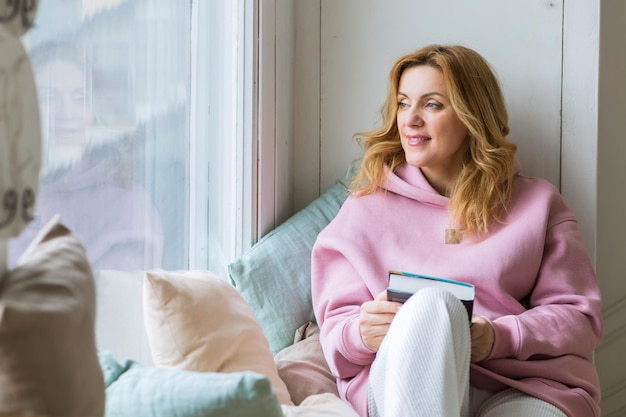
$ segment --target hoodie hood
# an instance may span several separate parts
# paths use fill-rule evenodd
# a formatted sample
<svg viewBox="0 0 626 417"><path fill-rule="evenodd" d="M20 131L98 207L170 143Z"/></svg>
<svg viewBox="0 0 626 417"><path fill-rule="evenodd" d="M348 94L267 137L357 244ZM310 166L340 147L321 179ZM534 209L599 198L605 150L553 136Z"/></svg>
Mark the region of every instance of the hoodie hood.
<svg viewBox="0 0 626 417"><path fill-rule="evenodd" d="M128 162L124 160L123 153L112 146L105 147L101 146L88 149L80 160L74 165L65 170L58 171L42 179L42 193L52 196L78 192L82 190L110 187L132 188L133 184L132 173L127 166Z"/></svg>
<svg viewBox="0 0 626 417"><path fill-rule="evenodd" d="M391 172L387 167L387 174L386 181L380 185L381 188L390 192L430 205L447 208L450 202L448 197L440 195L431 185L422 173L421 169L405 162L397 168L395 172ZM514 167L516 176L520 172L521 166L520 162L516 158Z"/></svg>
<svg viewBox="0 0 626 417"><path fill-rule="evenodd" d="M430 184L424 176L420 168L408 164L404 162L393 172L387 168L387 179L380 187L390 192L424 203L441 207L448 207L450 199L439 194Z"/></svg>

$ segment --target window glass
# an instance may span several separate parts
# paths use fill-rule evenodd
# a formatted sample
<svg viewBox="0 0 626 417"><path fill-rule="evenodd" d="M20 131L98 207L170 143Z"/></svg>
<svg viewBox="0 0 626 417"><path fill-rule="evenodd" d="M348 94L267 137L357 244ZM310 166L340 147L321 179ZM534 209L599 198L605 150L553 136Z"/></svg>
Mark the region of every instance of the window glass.
<svg viewBox="0 0 626 417"><path fill-rule="evenodd" d="M191 163L191 139L192 0L117 0L97 1L75 0L41 0L34 28L24 37L38 89L42 132L43 166L35 219L21 237L10 242L10 260L13 264L40 228L58 212L62 220L83 242L94 269L112 269L135 270L152 268L185 269L189 267L190 229L195 224L190 217L190 205L194 203L194 211L206 216L206 210L190 200L192 165L197 164L197 158ZM208 195L199 199L201 204L208 205Z"/></svg>

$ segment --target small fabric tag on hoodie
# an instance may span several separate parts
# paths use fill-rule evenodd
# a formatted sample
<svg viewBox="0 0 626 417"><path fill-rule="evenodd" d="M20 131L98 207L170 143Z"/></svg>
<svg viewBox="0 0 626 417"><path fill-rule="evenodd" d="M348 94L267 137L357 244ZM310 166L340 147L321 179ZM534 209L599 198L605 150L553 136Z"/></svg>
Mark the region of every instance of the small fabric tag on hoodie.
<svg viewBox="0 0 626 417"><path fill-rule="evenodd" d="M462 234L463 236L462 230L456 229L446 229L445 232L445 244L460 244L462 240Z"/></svg>

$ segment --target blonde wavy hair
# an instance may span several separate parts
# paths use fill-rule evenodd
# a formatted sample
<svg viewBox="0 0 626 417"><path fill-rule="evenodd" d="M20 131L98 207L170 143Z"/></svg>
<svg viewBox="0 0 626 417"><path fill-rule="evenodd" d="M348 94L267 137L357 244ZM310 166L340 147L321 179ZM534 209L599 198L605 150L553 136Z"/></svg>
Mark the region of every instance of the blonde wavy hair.
<svg viewBox="0 0 626 417"><path fill-rule="evenodd" d="M358 133L354 135L364 149L363 157L357 161L360 165L350 184L354 195L359 196L374 193L385 180L387 167L394 172L405 159L396 120L398 106L397 97L400 79L404 71L409 68L425 65L441 71L452 108L468 130L470 145L461 171L450 194L450 223L467 234L484 235L493 221L501 222L511 197L513 180L515 173L515 159L516 145L505 139L509 131L507 110L499 83L493 71L483 57L473 50L462 46L429 45L398 59L390 71L388 94L381 111L382 127L369 132Z"/></svg>

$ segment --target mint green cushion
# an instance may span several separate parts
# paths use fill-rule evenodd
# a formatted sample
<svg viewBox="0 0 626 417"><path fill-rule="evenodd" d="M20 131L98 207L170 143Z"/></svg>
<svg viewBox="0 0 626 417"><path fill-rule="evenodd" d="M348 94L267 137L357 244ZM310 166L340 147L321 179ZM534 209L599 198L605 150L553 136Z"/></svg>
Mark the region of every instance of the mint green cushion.
<svg viewBox="0 0 626 417"><path fill-rule="evenodd" d="M106 388L106 398L105 417L241 417L258 416L283 417L279 402L273 391L269 380L263 375L251 372L227 373L203 373L169 368L149 367L130 360L119 363L110 352L99 352L99 358L104 376Z"/></svg>
<svg viewBox="0 0 626 417"><path fill-rule="evenodd" d="M335 216L347 196L346 187L339 181L307 206L265 236L244 255L229 265L229 274L232 281L254 312L274 354L293 343L296 328L309 321L315 321L312 308L310 277L312 248L319 233Z"/></svg>

